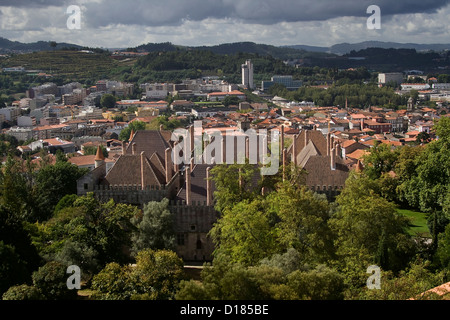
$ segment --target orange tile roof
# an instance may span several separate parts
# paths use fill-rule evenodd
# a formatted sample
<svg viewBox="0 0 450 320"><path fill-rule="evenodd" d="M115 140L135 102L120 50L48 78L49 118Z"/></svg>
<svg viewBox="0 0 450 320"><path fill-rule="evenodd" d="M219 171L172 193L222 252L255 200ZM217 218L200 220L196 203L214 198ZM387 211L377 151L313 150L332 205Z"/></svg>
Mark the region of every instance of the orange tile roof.
<svg viewBox="0 0 450 320"><path fill-rule="evenodd" d="M362 149L358 149L353 152L349 154L346 155L346 157L357 160L362 159L362 157L369 151Z"/></svg>
<svg viewBox="0 0 450 320"><path fill-rule="evenodd" d="M213 92L208 94L208 95L213 96L231 95L243 95L244 93L237 90L233 90L235 91L227 92Z"/></svg>

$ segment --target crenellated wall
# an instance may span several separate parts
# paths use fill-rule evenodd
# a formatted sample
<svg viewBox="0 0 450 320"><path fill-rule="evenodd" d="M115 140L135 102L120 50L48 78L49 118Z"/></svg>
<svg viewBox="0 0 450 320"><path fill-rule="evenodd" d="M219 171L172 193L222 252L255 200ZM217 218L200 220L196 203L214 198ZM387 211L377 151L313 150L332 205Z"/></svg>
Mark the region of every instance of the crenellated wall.
<svg viewBox="0 0 450 320"><path fill-rule="evenodd" d="M209 232L219 217L219 213L215 210L213 206L206 206L206 203L193 203L187 206L184 201L171 201L169 209L174 215L175 219L175 228L177 245L176 250L177 254L185 261L199 262L212 261L212 254L214 250L214 245L212 239L208 236Z"/></svg>

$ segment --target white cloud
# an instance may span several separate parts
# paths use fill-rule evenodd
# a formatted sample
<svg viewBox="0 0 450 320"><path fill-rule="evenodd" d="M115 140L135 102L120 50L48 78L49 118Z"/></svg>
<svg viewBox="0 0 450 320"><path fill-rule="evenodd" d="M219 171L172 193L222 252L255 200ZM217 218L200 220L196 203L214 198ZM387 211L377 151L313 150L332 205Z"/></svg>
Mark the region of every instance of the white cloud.
<svg viewBox="0 0 450 320"><path fill-rule="evenodd" d="M263 0L252 12L248 12L255 4L254 0L240 1L222 0L222 7L226 8L221 17L219 13L211 13L210 9L218 2L214 0L195 0L187 1L171 0L159 1L160 7L149 6L133 8L128 2L120 1L128 5L131 13L140 11L139 15L133 18L121 5L113 6L115 0L109 1L107 7L102 0L92 1L74 1L82 6L82 30L67 30L66 23L68 16L64 7L53 6L29 8L24 7L14 8L1 6L0 36L14 40L25 42L31 42L41 40L53 40L59 42L68 42L95 47L131 47L150 42L171 42L175 44L197 46L242 41L248 41L278 45L301 44L327 46L343 42L353 43L368 40L427 43L448 43L450 38L450 23L447 18L450 14L450 5L430 13L416 13L387 15L386 12L392 12L400 9L382 7L382 30L367 30L366 21L369 16L364 10L360 17L338 16L324 20L302 21L280 21L269 24L263 19L258 23L251 18L266 15L274 8L274 1ZM287 0L278 0L280 9L275 14L288 13ZM315 14L323 5L323 0L320 6L311 6L304 9L303 14ZM330 7L328 12L336 10L337 2L327 2ZM151 19L173 20L173 23L156 23ZM174 5L178 2L179 6L171 11L167 5ZM345 7L349 0L338 2ZM145 24L138 20L145 17ZM296 2L288 2L298 8ZM181 3L188 3L193 9ZM142 0L134 3L142 5ZM94 19L99 24L94 23L89 19ZM237 18L236 11L242 16ZM306 1L299 0L300 5ZM251 20L243 19L244 15ZM180 14L184 9L185 15Z"/></svg>

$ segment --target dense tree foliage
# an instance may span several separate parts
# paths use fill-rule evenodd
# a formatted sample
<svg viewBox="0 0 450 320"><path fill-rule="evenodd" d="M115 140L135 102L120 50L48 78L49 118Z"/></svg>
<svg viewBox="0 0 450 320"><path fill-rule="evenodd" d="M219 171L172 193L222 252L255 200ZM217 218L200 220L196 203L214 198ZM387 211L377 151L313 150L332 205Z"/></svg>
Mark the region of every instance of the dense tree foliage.
<svg viewBox="0 0 450 320"><path fill-rule="evenodd" d="M183 266L182 260L172 251L160 250L155 251L148 249L138 253L135 266L126 265L122 266L117 263L110 263L92 279L92 289L96 290L95 299L114 300L166 300L173 299L179 285L180 281L184 279Z"/></svg>
<svg viewBox="0 0 450 320"><path fill-rule="evenodd" d="M136 253L145 249L160 249L175 250L175 242L174 219L173 214L168 210L169 199L164 199L160 202L150 202L144 206L142 215L133 217L131 221L136 228L132 236L132 243L133 251Z"/></svg>
<svg viewBox="0 0 450 320"><path fill-rule="evenodd" d="M44 256L49 260L54 260L71 265L78 265L88 275L95 274L108 263L113 262L123 263L132 261L126 252L131 246L131 233L134 228L130 220L138 214L138 209L133 206L122 204L115 204L112 200L106 203L100 203L90 194L74 201L72 205L61 209L49 220L38 226L35 237L35 242Z"/></svg>
<svg viewBox="0 0 450 320"><path fill-rule="evenodd" d="M311 86L304 86L295 91L290 91L281 85L275 86L270 88L270 93L287 99L293 101L308 101L313 102L317 105L322 106L339 106L344 107L346 106L354 108L366 108L370 106L385 106L395 108L406 105L409 96L405 95L401 96L395 93L394 89L389 87L384 87L380 88L375 84L359 84L335 84L326 89L319 88Z"/></svg>

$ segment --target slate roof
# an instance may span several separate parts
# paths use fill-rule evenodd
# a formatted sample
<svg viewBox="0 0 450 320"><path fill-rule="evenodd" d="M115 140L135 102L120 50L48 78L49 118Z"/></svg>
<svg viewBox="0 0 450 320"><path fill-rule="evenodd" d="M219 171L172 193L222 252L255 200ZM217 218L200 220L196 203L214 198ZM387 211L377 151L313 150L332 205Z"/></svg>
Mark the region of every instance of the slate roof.
<svg viewBox="0 0 450 320"><path fill-rule="evenodd" d="M209 166L211 168L215 165L195 164L193 169L191 173L191 201L196 204L199 202L203 205L207 200L207 191L206 170ZM176 197L178 201L186 201L186 184L184 183L180 189ZM214 183L213 180L211 184L213 193L215 190Z"/></svg>
<svg viewBox="0 0 450 320"><path fill-rule="evenodd" d="M161 131L153 130L147 130L145 131L137 131L134 135L132 139L129 143L126 149L126 154L132 154L132 147L133 143L136 143L136 153L139 154L144 151L148 157L155 152L164 159L165 155L165 150L171 147L167 140L168 134L166 133L161 133Z"/></svg>
<svg viewBox="0 0 450 320"><path fill-rule="evenodd" d="M121 156L107 174L104 180L104 183L110 185L142 185L141 174L141 154L132 155L128 154ZM165 184L165 171L161 172L161 167L155 164L154 154L151 162L145 155L144 160L144 186L160 186Z"/></svg>
<svg viewBox="0 0 450 320"><path fill-rule="evenodd" d="M321 190L325 185L328 189L330 185L333 189L336 187L343 187L348 176L349 172L349 168L343 159L339 156L335 156L336 169L332 171L331 164L331 156L327 154L327 139L319 130L307 130L308 141L305 145L305 130L303 130L297 137L293 143L296 143L297 152L296 159L298 165L307 171L306 182L305 180L307 186L314 187L320 186ZM288 155L292 153L292 144L288 149Z"/></svg>

